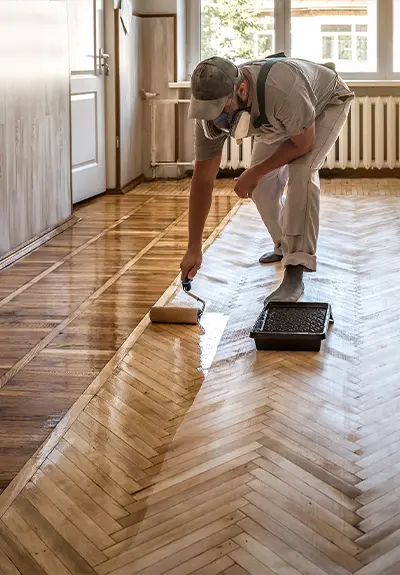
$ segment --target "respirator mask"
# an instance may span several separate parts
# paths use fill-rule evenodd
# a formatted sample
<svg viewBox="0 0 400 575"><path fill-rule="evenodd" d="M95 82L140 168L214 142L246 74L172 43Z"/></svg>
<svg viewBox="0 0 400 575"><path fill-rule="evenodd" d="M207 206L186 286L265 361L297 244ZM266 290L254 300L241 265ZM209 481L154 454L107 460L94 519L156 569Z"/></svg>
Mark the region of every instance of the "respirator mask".
<svg viewBox="0 0 400 575"><path fill-rule="evenodd" d="M251 119L250 113L248 111L239 109L234 111L232 110L235 94L236 86L243 81L243 76L239 73L238 79L237 79L233 88L231 104L229 112L223 112L213 121L202 120L202 126L206 137L210 139L217 139L224 135L228 135L237 140L241 140L247 137L249 131Z"/></svg>

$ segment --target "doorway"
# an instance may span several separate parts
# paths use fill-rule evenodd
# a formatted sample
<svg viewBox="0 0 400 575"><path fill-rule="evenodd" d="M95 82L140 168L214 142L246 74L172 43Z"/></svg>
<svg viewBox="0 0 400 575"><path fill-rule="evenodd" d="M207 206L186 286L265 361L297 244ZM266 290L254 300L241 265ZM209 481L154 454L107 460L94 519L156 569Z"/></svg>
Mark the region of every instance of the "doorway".
<svg viewBox="0 0 400 575"><path fill-rule="evenodd" d="M105 123L105 76L108 72L108 57L104 50L105 29L104 10L104 0L68 0L69 40L70 46L71 88L71 142L72 164L72 199L74 204L104 192L106 188Z"/></svg>

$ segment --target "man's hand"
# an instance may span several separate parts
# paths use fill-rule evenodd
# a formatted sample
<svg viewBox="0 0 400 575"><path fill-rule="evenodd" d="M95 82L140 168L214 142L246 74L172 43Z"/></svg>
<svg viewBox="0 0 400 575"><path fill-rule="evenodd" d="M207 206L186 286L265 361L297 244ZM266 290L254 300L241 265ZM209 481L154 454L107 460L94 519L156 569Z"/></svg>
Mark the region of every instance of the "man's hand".
<svg viewBox="0 0 400 575"><path fill-rule="evenodd" d="M283 142L274 153L265 160L253 166L244 172L237 180L235 191L239 197L243 198L250 197L260 179L265 175L286 165L312 151L315 143L315 122L311 127Z"/></svg>
<svg viewBox="0 0 400 575"><path fill-rule="evenodd" d="M251 196L259 181L260 176L253 166L242 173L239 178L235 178L236 183L234 189L235 193L241 198L246 198Z"/></svg>
<svg viewBox="0 0 400 575"><path fill-rule="evenodd" d="M182 281L186 280L187 278L191 280L194 278L201 266L202 262L202 252L201 248L188 248L181 262L181 277Z"/></svg>

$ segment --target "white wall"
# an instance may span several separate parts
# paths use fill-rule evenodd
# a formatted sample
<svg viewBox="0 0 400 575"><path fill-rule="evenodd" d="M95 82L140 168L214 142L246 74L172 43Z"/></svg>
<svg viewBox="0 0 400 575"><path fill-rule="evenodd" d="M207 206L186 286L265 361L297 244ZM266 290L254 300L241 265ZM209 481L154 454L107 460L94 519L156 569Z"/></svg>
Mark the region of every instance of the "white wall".
<svg viewBox="0 0 400 575"><path fill-rule="evenodd" d="M176 14L177 10L177 0L134 0L134 12L141 14Z"/></svg>
<svg viewBox="0 0 400 575"><path fill-rule="evenodd" d="M109 63L110 69L110 75L105 77L105 107L106 129L106 183L107 189L112 189L116 188L116 92L116 88L115 84L116 80L115 41L114 18L114 8L113 4L120 0L105 0L105 44L106 50L110 55Z"/></svg>
<svg viewBox="0 0 400 575"><path fill-rule="evenodd" d="M132 4L133 12L140 15L143 14L175 14L177 10L177 3L180 0L132 0ZM121 4L121 0L112 0L115 8L120 8Z"/></svg>
<svg viewBox="0 0 400 575"><path fill-rule="evenodd" d="M142 119L143 115L143 103L140 95L141 83L141 34L142 18L134 16L131 23L130 35L126 35L120 20L119 23L119 70L120 74L119 83L120 99L119 103L120 117L120 185L122 189L142 174L142 159L143 137Z"/></svg>
<svg viewBox="0 0 400 575"><path fill-rule="evenodd" d="M187 75L187 60L186 55L187 51L186 46L186 13L185 0L177 0L177 80L180 81L185 80Z"/></svg>
<svg viewBox="0 0 400 575"><path fill-rule="evenodd" d="M150 144L148 131L149 125L146 111L139 96L139 90L143 88L161 93L168 98L176 97L177 92L168 88L168 81L187 79L186 39L187 33L186 0L132 0L133 13L140 16L165 15L176 14L177 76L172 72L170 57L175 45L174 37L169 33L164 50L170 54L168 58L169 68L156 71L156 77L162 81L161 87L150 74L145 74L138 78L138 62L143 63L146 59L142 50L151 53L163 38L144 38L140 42L139 35L133 31L130 36L121 35L120 52L120 74L124 74L124 78L120 80L121 98L120 104L122 121L121 130L121 185L126 184L142 172L148 176L152 174L149 165ZM116 188L115 119L115 65L111 57L113 70L107 81L107 145L107 188ZM111 33L107 36L107 30L113 28L113 8L120 5L119 0L105 0L109 5L109 12L106 16L108 23L106 27L107 42L106 47L111 56L114 57L114 48ZM147 26L156 18L138 18L138 27ZM173 174L166 173L167 169L159 169L159 175L171 176L175 177L177 168L173 168ZM169 145L170 153L174 156L174 141ZM160 156L158 159L169 161L174 158ZM171 122L176 111L171 110ZM181 125L186 127L186 121ZM139 54L139 61L135 58ZM139 129L139 122L143 123ZM152 33L160 34L154 30ZM173 21L169 19L172 26Z"/></svg>

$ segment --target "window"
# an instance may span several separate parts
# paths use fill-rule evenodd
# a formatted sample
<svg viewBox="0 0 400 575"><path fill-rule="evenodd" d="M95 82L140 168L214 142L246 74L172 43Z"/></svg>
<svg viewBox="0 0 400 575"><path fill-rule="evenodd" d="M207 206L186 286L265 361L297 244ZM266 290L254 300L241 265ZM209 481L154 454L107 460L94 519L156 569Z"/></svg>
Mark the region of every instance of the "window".
<svg viewBox="0 0 400 575"><path fill-rule="evenodd" d="M338 40L339 47L338 54L338 58L339 62L344 61L352 61L352 35L339 35Z"/></svg>
<svg viewBox="0 0 400 575"><path fill-rule="evenodd" d="M325 60L332 60L334 57L334 40L335 40L333 36L322 36L322 58Z"/></svg>
<svg viewBox="0 0 400 575"><path fill-rule="evenodd" d="M368 45L366 37L359 36L358 38L357 36L357 61L360 62L365 63L367 60Z"/></svg>
<svg viewBox="0 0 400 575"><path fill-rule="evenodd" d="M274 20L274 1L249 0L201 0L201 60L216 54L232 60L237 64L254 58L270 55L275 49Z"/></svg>
<svg viewBox="0 0 400 575"><path fill-rule="evenodd" d="M264 57L268 56L272 54L274 50L274 39L273 34L264 33L260 33L257 35L256 50L256 57Z"/></svg>
<svg viewBox="0 0 400 575"><path fill-rule="evenodd" d="M281 0L277 3L272 0L190 0L187 4L190 14L192 37L197 45L190 53L190 72L200 59L216 54L227 57L237 63L283 51L289 56L307 59L318 62L333 61L339 73L345 80L381 80L400 79L400 0ZM387 22L393 22L393 26L387 26Z"/></svg>
<svg viewBox="0 0 400 575"><path fill-rule="evenodd" d="M377 72L377 0L367 0L347 3L331 0L308 2L301 0L291 0L291 55L315 61L334 61L339 73L359 73L363 72L372 73Z"/></svg>
<svg viewBox="0 0 400 575"><path fill-rule="evenodd" d="M357 24L353 25L327 25L321 24L321 55L320 59L324 61L329 60L335 61L338 69L342 68L350 63L354 68L362 68L368 66L368 25Z"/></svg>

